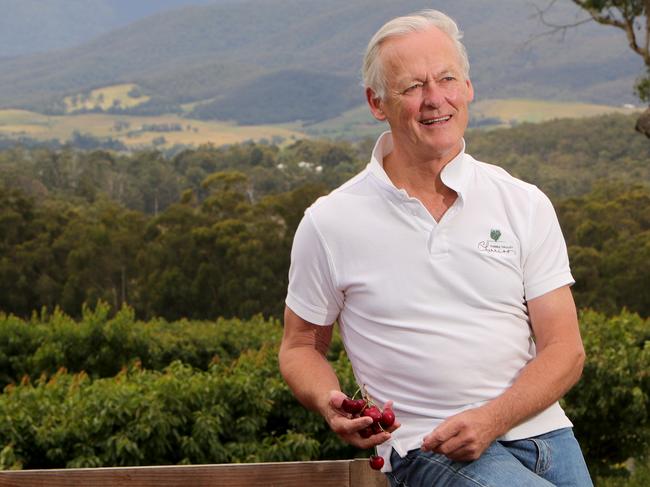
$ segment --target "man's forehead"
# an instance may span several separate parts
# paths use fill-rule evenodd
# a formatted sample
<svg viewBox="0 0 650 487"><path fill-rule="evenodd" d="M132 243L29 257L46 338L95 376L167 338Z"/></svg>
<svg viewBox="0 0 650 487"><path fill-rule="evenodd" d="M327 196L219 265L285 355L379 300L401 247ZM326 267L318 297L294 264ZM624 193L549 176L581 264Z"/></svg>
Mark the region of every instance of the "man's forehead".
<svg viewBox="0 0 650 487"><path fill-rule="evenodd" d="M416 43L426 42L434 46L441 45L450 44L454 43L448 34L437 27L431 26L426 28L389 36L381 42L381 49L383 50L389 47L394 48L398 48L402 46L408 47Z"/></svg>
<svg viewBox="0 0 650 487"><path fill-rule="evenodd" d="M420 43L398 42L402 39L396 37L389 40L382 46L380 54L386 75L390 73L398 79L409 79L413 77L426 75L437 76L445 73L462 74L462 68L460 56L452 41L440 43Z"/></svg>
<svg viewBox="0 0 650 487"><path fill-rule="evenodd" d="M381 43L380 52L383 55L391 53L399 54L403 56L416 55L425 55L431 53L447 51L458 52L453 41L449 35L436 27L431 27L424 30L420 30L394 36L387 38Z"/></svg>

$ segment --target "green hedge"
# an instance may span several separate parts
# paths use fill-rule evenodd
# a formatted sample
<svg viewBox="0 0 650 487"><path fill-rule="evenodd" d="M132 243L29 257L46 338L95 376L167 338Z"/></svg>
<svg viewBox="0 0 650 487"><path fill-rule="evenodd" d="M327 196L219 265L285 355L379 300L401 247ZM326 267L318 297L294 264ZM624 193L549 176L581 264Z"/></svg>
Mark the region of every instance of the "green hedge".
<svg viewBox="0 0 650 487"><path fill-rule="evenodd" d="M567 413L574 423L576 435L580 441L592 471L605 474L631 457L641 457L647 452L650 444L650 321L625 311L611 318L593 311L580 312L581 330L587 358L581 381L565 396L564 403Z"/></svg>
<svg viewBox="0 0 650 487"><path fill-rule="evenodd" d="M204 463L255 462L317 459L323 457L349 457L352 453L327 430L321 419L296 404L277 372L275 347L264 346L261 350L246 352L230 364L215 363L206 371L198 370L176 361L162 371L150 371L134 366L114 377L92 380L85 373L73 374L60 372L48 379L7 387L0 399L0 436L3 448L0 454L0 468L45 468Z"/></svg>
<svg viewBox="0 0 650 487"><path fill-rule="evenodd" d="M243 351L259 348L263 343L276 343L281 335L281 327L277 321L267 321L259 316L245 322L235 319L219 319L213 322L180 320L175 322L167 322L161 319L144 322L136 320L132 308L125 307L110 317L110 306L100 302L94 310L85 306L81 321L76 321L58 310L50 315L33 316L30 322L11 315L0 314L0 387L20 381L26 376L35 381L43 374L50 375L62 367L72 372L85 372L92 377L113 377L124 367L138 360L145 369L160 370L176 360L205 371L213 361L230 362Z"/></svg>
<svg viewBox="0 0 650 487"><path fill-rule="evenodd" d="M277 351L282 330L279 322L260 319L207 322L136 322L128 308L109 319L106 307L86 311L83 320L77 323L59 313L27 323L7 316L0 318L0 344L4 371L9 365L17 378L31 367L41 367L6 387L0 398L0 468L32 468L306 460L344 458L367 454L342 444L320 417L299 406L280 376L277 365ZM626 474L621 464L631 456L643 462L650 439L650 322L626 311L610 318L590 310L579 314L587 356L583 379L563 400L594 475ZM345 391L355 391L354 377L339 337L335 335L329 356ZM56 363L72 371L87 368L89 372L72 373L62 369L50 375Z"/></svg>

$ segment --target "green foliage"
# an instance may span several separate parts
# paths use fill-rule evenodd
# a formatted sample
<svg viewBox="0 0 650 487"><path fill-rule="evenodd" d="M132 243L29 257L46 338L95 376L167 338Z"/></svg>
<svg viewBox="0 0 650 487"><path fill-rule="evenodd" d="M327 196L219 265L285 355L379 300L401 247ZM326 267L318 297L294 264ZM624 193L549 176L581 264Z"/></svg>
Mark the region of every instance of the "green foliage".
<svg viewBox="0 0 650 487"><path fill-rule="evenodd" d="M168 161L155 151L120 157L108 153L14 149L0 153L0 307L0 382L7 386L0 398L0 467L31 468L347 458L360 453L341 443L320 418L298 405L279 375L275 357L282 330L277 321L263 319L281 315L292 237L307 205L357 171L370 150L370 142L356 146L328 141L300 141L283 148L252 144L184 151ZM641 461L650 441L650 348L648 283L650 256L650 191L647 185L650 149L625 128L631 117L605 117L584 122L568 121L471 135L468 144L480 159L505 163L514 174L526 177L552 195L568 243L578 307L593 309L580 314L587 359L583 380L566 396L565 404L593 471L598 474L626 473L619 465L630 457L639 459L641 468L629 479L642 485L647 473ZM345 390L352 393L357 387L339 337L335 335L329 356ZM145 322L135 317L163 316ZM597 181L606 174L610 182Z"/></svg>
<svg viewBox="0 0 650 487"><path fill-rule="evenodd" d="M609 115L578 120L574 119L557 120L538 124L525 123L510 129L497 129L489 131L470 131L467 136L468 152L480 160L501 166L513 175L538 186L555 202L563 198L583 195L590 192L601 180L615 180L628 184L650 181L650 146L646 138L634 132L635 117L620 115Z"/></svg>
<svg viewBox="0 0 650 487"><path fill-rule="evenodd" d="M643 101L650 103L650 68L649 66L645 75L637 79L634 87L636 95Z"/></svg>
<svg viewBox="0 0 650 487"><path fill-rule="evenodd" d="M579 198L572 198L559 202L556 207L568 247L572 268L576 283L573 289L578 307L588 307L612 314L618 313L623 306L644 316L650 316L650 296L641 290L650 288L650 187L638 185L626 185L611 182L600 184L589 194Z"/></svg>
<svg viewBox="0 0 650 487"><path fill-rule="evenodd" d="M119 156L102 151L91 152L14 149L0 152L0 309L25 317L44 306L51 310L59 305L66 313L79 317L84 302L92 306L100 300L110 303L114 312L126 303L133 307L140 318L161 316L168 320L212 318L218 316L248 318L258 313L279 318L282 312L292 238L306 206L359 171L373 146L371 140L354 144L321 140L301 140L283 147L249 143L217 148L208 146L184 151L169 159L154 151ZM553 198L569 245L578 305L614 314L624 307L648 316L648 295L635 290L648 287L650 199L647 186L639 183L650 179L650 146L627 126L633 123L632 117L610 116L578 121L569 120L468 134L468 147L479 159L503 165L514 174L538 185Z"/></svg>
<svg viewBox="0 0 650 487"><path fill-rule="evenodd" d="M7 316L0 321L1 357L9 357L0 368L44 365L46 372L37 377L35 373L7 386L0 398L0 468L38 468L304 460L350 458L363 453L343 444L320 417L298 404L279 374L276 357L282 330L278 322L256 319L245 322L237 320L210 322L136 322L129 308L110 319L106 305L86 311L83 320L76 322L60 313L34 318L29 323ZM580 321L587 357L582 381L564 398L564 406L572 419L592 472L602 477L603 485L618 485L612 475L625 475L622 462L635 456L639 468L630 481L640 482L647 477L643 459L650 443L650 322L628 312L609 318L594 311L581 312ZM329 358L344 390L351 394L358 388L338 334L334 334ZM39 345L32 355L23 352L23 348Z"/></svg>
<svg viewBox="0 0 650 487"><path fill-rule="evenodd" d="M177 360L160 371L147 370L138 361L112 378L93 379L84 372L71 374L61 370L53 376L9 386L0 397L0 468L40 468L197 463L216 463L306 460L325 458L349 458L353 451L336 439L320 417L307 411L297 403L279 374L276 359L281 329L277 322L217 322L223 333L239 341L230 343L237 351L232 357L214 361L208 370L199 370ZM206 336L190 333L197 346L207 345ZM257 343L248 343L236 337L243 333L250 338L257 336ZM335 364L336 370L345 370L342 355ZM190 330L186 326L182 334L187 338Z"/></svg>
<svg viewBox="0 0 650 487"><path fill-rule="evenodd" d="M634 462L632 468L631 472L624 468L620 468L615 475L596 478L594 484L598 487L647 487L650 483L650 464L647 459L641 458Z"/></svg>
<svg viewBox="0 0 650 487"><path fill-rule="evenodd" d="M168 161L155 152L138 153L128 158L117 158L105 152L61 152L13 150L0 155L0 169L6 168L4 184L8 185L19 176L41 202L0 184L0 291L0 309L27 317L33 309L61 307L66 313L78 316L84 303L109 302L115 311L128 302L142 317L161 316L170 319L224 316L248 318L256 314L281 316L292 237L305 208L328 190L324 184L313 182L322 178L334 185L349 177L357 166L355 149L348 144L304 142L281 151L276 147L246 144L221 149L207 148L182 153ZM60 198L37 194L44 185ZM176 204L182 180L189 186ZM297 164L309 156L313 161L308 168ZM317 164L326 165L322 173L309 168ZM126 210L123 202L139 211ZM241 171L227 169L241 166Z"/></svg>
<svg viewBox="0 0 650 487"><path fill-rule="evenodd" d="M269 342L274 343L279 339L281 332L277 322L265 320L257 316L248 321L218 319L214 322L183 320L171 323L161 319L144 322L136 320L133 309L124 307L112 317L108 304L100 303L93 309L84 307L81 319L77 321L58 310L51 314L34 315L29 322L10 315L0 314L0 387L25 379L32 381L55 374L60 367L73 372L85 372L91 377L112 377L122 369L137 362L146 369L161 370L174 361L180 361L194 368L205 370L214 362L228 363L237 358L242 351L256 349Z"/></svg>
<svg viewBox="0 0 650 487"><path fill-rule="evenodd" d="M567 395L564 400L567 413L574 423L576 435L580 441L593 474L611 473L616 466L631 457L641 458L650 451L650 341L650 321L625 311L611 318L593 311L585 311L580 314L581 330L587 358L581 380Z"/></svg>

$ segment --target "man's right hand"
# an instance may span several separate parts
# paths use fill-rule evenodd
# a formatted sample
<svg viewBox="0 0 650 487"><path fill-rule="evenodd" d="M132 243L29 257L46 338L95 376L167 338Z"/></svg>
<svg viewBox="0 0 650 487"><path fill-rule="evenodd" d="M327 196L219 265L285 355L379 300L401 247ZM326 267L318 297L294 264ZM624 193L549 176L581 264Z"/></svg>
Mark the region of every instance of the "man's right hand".
<svg viewBox="0 0 650 487"><path fill-rule="evenodd" d="M340 391L336 390L330 391L328 400L326 404L320 408L322 414L331 429L345 442L361 449L369 449L381 444L390 439L390 433L400 426L397 421L389 428L385 431L372 435L367 438L362 438L360 431L371 425L373 421L370 417L365 417L353 418L352 415L344 411L341 406L343 401L347 396ZM391 403L389 401L384 407L390 407Z"/></svg>

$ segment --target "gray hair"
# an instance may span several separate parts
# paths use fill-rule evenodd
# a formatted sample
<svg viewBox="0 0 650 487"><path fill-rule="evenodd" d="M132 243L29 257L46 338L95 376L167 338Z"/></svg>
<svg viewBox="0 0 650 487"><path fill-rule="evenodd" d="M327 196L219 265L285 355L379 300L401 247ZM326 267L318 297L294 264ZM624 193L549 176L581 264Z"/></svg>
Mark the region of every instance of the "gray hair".
<svg viewBox="0 0 650 487"><path fill-rule="evenodd" d="M449 36L457 50L464 76L469 78L469 61L466 49L461 40L463 35L455 21L445 14L437 10L425 9L407 16L398 17L389 21L378 30L371 39L367 47L363 62L362 74L364 86L371 89L378 97L383 99L386 91L386 80L380 55L381 46L386 40L414 32L419 32L435 26Z"/></svg>

